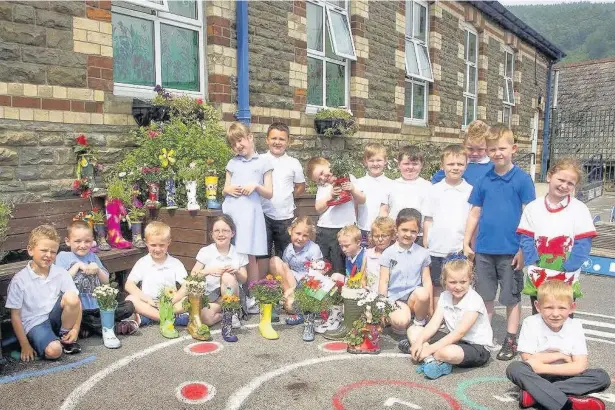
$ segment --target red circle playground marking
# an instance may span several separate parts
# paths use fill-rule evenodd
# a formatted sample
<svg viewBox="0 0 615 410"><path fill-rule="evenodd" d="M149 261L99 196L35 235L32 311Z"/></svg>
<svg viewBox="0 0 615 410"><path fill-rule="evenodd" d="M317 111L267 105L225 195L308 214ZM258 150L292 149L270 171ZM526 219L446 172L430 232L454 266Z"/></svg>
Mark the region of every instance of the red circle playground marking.
<svg viewBox="0 0 615 410"><path fill-rule="evenodd" d="M203 382L187 382L180 385L176 390L176 397L182 402L190 404L200 404L210 400L214 397L216 389L213 386Z"/></svg>
<svg viewBox="0 0 615 410"><path fill-rule="evenodd" d="M432 387L412 382L400 380L363 380L342 387L338 389L332 398L333 407L337 410L343 410L347 409L343 406L343 401L349 393L355 390L366 387L387 385L391 386L404 386L406 387L423 389L439 396L447 402L452 410L461 410L461 405L449 395Z"/></svg>
<svg viewBox="0 0 615 410"><path fill-rule="evenodd" d="M328 342L321 344L318 346L319 350L330 353L343 353L347 351L347 344L348 343L335 341L336 342Z"/></svg>
<svg viewBox="0 0 615 410"><path fill-rule="evenodd" d="M190 355L203 355L207 354L216 353L220 351L223 347L223 345L217 342L197 342L199 343L194 343L187 346L184 349L185 352Z"/></svg>

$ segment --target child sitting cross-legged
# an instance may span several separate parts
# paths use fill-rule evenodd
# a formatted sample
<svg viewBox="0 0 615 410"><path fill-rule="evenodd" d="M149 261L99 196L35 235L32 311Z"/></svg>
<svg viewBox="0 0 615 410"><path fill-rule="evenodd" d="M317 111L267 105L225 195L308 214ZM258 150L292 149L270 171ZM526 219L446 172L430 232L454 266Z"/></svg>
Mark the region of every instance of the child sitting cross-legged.
<svg viewBox="0 0 615 410"><path fill-rule="evenodd" d="M84 221L78 220L70 223L67 228L67 236L64 243L71 248L69 252L59 252L56 259L55 264L69 272L78 290L83 312L80 337L87 337L91 331L102 335L104 345L109 348L116 348L120 346L120 342L114 334L133 334L138 328L136 321L129 319L134 314L134 305L128 301L119 301L115 311L115 328L106 328L101 325L100 311L96 297L92 293L96 287L109 283L109 272L105 269L97 255L91 251L94 241L94 237L91 226Z"/></svg>
<svg viewBox="0 0 615 410"><path fill-rule="evenodd" d="M484 347L492 343L493 334L488 315L483 301L479 294L471 288L472 278L472 264L464 255L452 254L444 261L441 277L442 286L446 290L441 294L433 316L425 328L419 333L414 335L409 333L410 343L400 344L399 348L407 353L409 345L413 359L421 363L416 371L423 374L430 379L436 379L451 372L453 366L469 368L482 366L487 363L490 357L490 352ZM449 333L442 332L438 330L443 321Z"/></svg>
<svg viewBox="0 0 615 410"><path fill-rule="evenodd" d="M44 359L58 359L63 353L72 354L80 352L81 348L76 342L78 338L82 312L77 290L68 272L53 264L60 242L60 237L51 225L41 225L32 230L29 238L27 250L32 260L12 278L8 290L6 308L11 309L11 323L21 348L21 360L26 361L34 360L35 354Z"/></svg>

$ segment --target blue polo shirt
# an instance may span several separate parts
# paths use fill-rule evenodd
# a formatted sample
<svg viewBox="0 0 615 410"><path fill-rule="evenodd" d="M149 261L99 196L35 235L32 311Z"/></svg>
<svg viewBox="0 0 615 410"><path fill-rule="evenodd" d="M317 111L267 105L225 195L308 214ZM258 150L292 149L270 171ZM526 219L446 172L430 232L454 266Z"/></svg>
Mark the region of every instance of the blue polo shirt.
<svg viewBox="0 0 615 410"><path fill-rule="evenodd" d="M515 165L510 171L500 177L493 168L475 185L469 198L468 202L474 206L478 206L482 208L478 224L478 233L475 252L480 253L498 255L513 255L519 250L519 237L516 231L522 215L522 206L535 199L535 188L530 176Z"/></svg>
<svg viewBox="0 0 615 410"><path fill-rule="evenodd" d="M95 288L101 285L101 282L98 275L86 275L80 269L73 278L73 280L79 292L79 296L84 310L94 310L99 308L97 300L92 293ZM63 251L58 253L55 262L56 265L68 271L75 263L81 262L87 265L93 262L100 268L108 274L101 261L95 253L90 252L84 256L79 256L72 252Z"/></svg>
<svg viewBox="0 0 615 410"><path fill-rule="evenodd" d="M389 268L388 298L392 301L402 300L406 302L410 295L417 287L422 286L422 270L431 264L431 259L428 251L415 243L409 248L405 250L396 242L384 251L380 259L380 265Z"/></svg>
<svg viewBox="0 0 615 410"><path fill-rule="evenodd" d="M490 161L485 163L476 163L472 162L468 163L465 171L464 172L463 177L470 185L475 186L478 181L494 168L494 164ZM431 183L435 184L439 182L445 178L445 174L443 170L439 170L432 176Z"/></svg>
<svg viewBox="0 0 615 410"><path fill-rule="evenodd" d="M297 251L291 242L284 251L281 259L288 264L291 270L299 274L308 274L309 268L304 264L307 262L322 260L323 256L319 246L314 242L310 240L305 244L303 248Z"/></svg>

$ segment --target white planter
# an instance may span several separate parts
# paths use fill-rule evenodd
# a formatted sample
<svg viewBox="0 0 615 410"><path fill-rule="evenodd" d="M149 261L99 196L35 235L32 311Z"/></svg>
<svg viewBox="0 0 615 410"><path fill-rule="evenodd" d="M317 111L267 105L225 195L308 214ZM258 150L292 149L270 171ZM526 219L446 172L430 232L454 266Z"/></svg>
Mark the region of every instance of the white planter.
<svg viewBox="0 0 615 410"><path fill-rule="evenodd" d="M341 296L345 299L357 300L361 298L366 294L366 290L361 288L362 289L354 289L343 286L342 289Z"/></svg>
<svg viewBox="0 0 615 410"><path fill-rule="evenodd" d="M190 211L197 210L201 209L199 205L196 198L197 192L197 181L186 181L185 186L187 193L187 201L188 199L187 208Z"/></svg>

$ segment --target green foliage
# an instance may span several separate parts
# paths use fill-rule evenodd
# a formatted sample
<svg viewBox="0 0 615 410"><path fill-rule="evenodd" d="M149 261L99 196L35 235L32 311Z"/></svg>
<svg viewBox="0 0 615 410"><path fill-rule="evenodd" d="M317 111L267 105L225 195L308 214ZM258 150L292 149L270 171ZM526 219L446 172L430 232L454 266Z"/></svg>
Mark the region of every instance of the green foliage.
<svg viewBox="0 0 615 410"><path fill-rule="evenodd" d="M356 175L356 174L352 172L360 170L358 166L357 168L356 161L347 153L343 153L339 154L335 154L331 155L328 159L331 165L331 171L333 175L339 178L347 177L351 174ZM357 175L360 175L364 172L361 169L361 173Z"/></svg>
<svg viewBox="0 0 615 410"><path fill-rule="evenodd" d="M187 164L186 161L181 161L178 173L178 178L185 182L190 181L198 181L202 179L204 175L204 168L203 161L199 160L197 161L193 161Z"/></svg>
<svg viewBox="0 0 615 410"><path fill-rule="evenodd" d="M319 110L315 116L315 119L335 119L337 118L342 119L349 120L353 118L351 114L347 111L343 109L339 108L329 108L325 109Z"/></svg>
<svg viewBox="0 0 615 410"><path fill-rule="evenodd" d="M142 208L136 207L131 205L128 209L127 216L131 223L136 223L143 222L144 219L146 215L146 209L141 207Z"/></svg>
<svg viewBox="0 0 615 410"><path fill-rule="evenodd" d="M320 300L317 299L308 294L306 286L301 286L296 288L294 296L295 296L295 302L297 305L298 310L304 314L311 313L320 313L320 312L328 309L331 304L331 298L327 296Z"/></svg>
<svg viewBox="0 0 615 410"><path fill-rule="evenodd" d="M12 207L9 203L0 200L0 245L5 241L8 234L8 224L11 217L11 213ZM0 262L6 255L7 251L0 251Z"/></svg>
<svg viewBox="0 0 615 410"><path fill-rule="evenodd" d="M327 128L324 132L324 136L329 138L340 135L347 136L355 134L358 130L358 125L350 113L341 108L326 108L328 109L323 109L317 112L315 116L315 120L335 119L342 120L336 123L333 127Z"/></svg>
<svg viewBox="0 0 615 410"><path fill-rule="evenodd" d="M121 199L124 204L128 204L132 201L130 195L132 190L130 186L126 180L116 177L114 177L108 181L107 188L107 198L111 200L112 199Z"/></svg>

